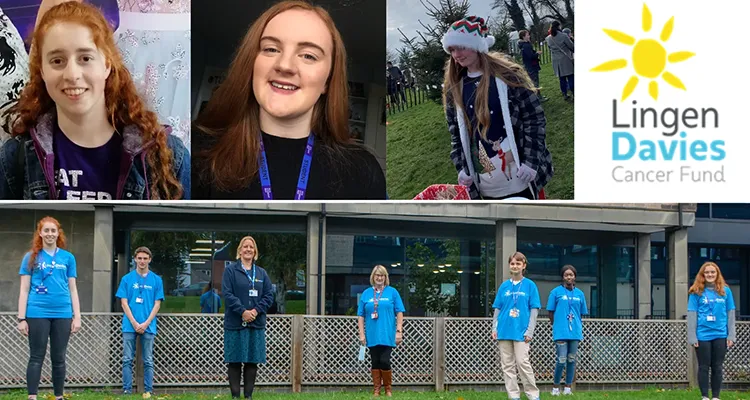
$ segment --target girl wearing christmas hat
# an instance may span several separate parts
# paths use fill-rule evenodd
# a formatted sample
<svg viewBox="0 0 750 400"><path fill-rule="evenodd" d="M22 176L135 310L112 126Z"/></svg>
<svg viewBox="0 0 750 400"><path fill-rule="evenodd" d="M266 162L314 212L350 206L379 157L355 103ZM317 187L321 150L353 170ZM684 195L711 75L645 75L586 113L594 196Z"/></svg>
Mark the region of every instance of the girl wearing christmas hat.
<svg viewBox="0 0 750 400"><path fill-rule="evenodd" d="M472 199L502 199L523 197L532 200L544 198L543 189L553 175L552 159L546 145L546 120L535 86L523 68L501 53L489 52L489 48L494 44L495 38L489 34L484 19L474 16L470 16L453 23L442 38L443 49L451 56L446 63L443 90L444 107L452 142L451 158L458 171L458 183L467 186Z"/></svg>

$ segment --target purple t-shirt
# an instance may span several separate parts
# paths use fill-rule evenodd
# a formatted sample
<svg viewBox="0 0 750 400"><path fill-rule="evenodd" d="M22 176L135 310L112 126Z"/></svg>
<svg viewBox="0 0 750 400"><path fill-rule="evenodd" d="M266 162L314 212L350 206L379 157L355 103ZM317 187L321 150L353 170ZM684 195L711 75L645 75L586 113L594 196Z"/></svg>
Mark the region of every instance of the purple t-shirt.
<svg viewBox="0 0 750 400"><path fill-rule="evenodd" d="M57 127L54 132L53 141L53 149L55 156L55 178L59 194L58 198L62 200L110 200L116 197L117 186L122 148L122 138L116 132L106 144L95 148L85 148L74 143Z"/></svg>

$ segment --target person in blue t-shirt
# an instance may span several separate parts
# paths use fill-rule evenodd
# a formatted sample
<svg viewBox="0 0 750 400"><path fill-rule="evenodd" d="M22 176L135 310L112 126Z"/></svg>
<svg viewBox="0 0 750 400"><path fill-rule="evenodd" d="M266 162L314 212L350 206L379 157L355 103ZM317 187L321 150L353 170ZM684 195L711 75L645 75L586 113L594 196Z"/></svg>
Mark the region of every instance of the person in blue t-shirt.
<svg viewBox="0 0 750 400"><path fill-rule="evenodd" d="M204 289L202 294L200 300L201 313L218 313L221 307L221 299L220 297L213 288L213 283L209 282Z"/></svg>
<svg viewBox="0 0 750 400"><path fill-rule="evenodd" d="M51 217L44 217L37 224L30 250L25 255L21 263L19 273L21 279L18 306L18 331L29 338L29 359L26 372L28 399L36 400L42 367L49 341L54 393L56 399L63 399L66 365L66 353L70 334L79 331L81 327L80 306L76 283L77 269L75 257L66 250L66 238L59 222Z"/></svg>
<svg viewBox="0 0 750 400"><path fill-rule="evenodd" d="M728 348L733 346L736 340L735 319L735 306L731 289L726 283L717 264L713 262L706 262L701 267L689 291L688 308L688 343L696 348L699 369L698 374L698 381L703 400L708 400L709 378L709 368L711 372L711 390L714 400L719 399L723 377L723 363Z"/></svg>
<svg viewBox="0 0 750 400"><path fill-rule="evenodd" d="M245 236L239 242L236 253L237 261L226 266L222 278L222 293L225 299L224 322L224 360L228 368L228 379L232 398L239 398L241 381L244 381L244 399L252 399L258 370L258 364L266 364L266 339L267 313L273 302L275 296L271 279L266 270L255 264L260 256L255 239L251 236Z"/></svg>
<svg viewBox="0 0 750 400"><path fill-rule="evenodd" d="M493 305L494 310L492 330L492 338L499 341L501 350L501 362L506 390L510 399L515 400L520 399L521 394L517 380L517 368L527 396L530 400L539 400L539 393L529 355L529 344L533 338L538 312L541 307L541 303L537 286L532 280L524 277L527 266L527 260L524 254L516 252L509 259L510 279L502 283L498 289Z"/></svg>
<svg viewBox="0 0 750 400"><path fill-rule="evenodd" d="M361 344L367 346L370 352L372 363L371 371L374 388L374 395L378 397L383 386L387 397L392 396L392 380L391 357L392 350L403 341L403 316L405 309L399 292L391 286L387 270L383 265L378 265L373 268L370 277L370 283L372 287L365 289L360 297L357 313L358 317L359 339Z"/></svg>
<svg viewBox="0 0 750 400"><path fill-rule="evenodd" d="M124 314L122 323L123 341L123 391L127 394L132 393L133 367L133 360L135 356L137 338L140 337L143 354L144 374L144 398L150 398L153 391L154 363L153 355L154 341L157 331L157 314L164 299L163 283L161 277L150 271L149 267L152 257L151 251L146 247L140 247L135 250L134 256L136 263L136 269L125 275L121 280L116 296L120 299Z"/></svg>
<svg viewBox="0 0 750 400"><path fill-rule="evenodd" d="M566 370L566 377L563 395L572 395L571 386L574 379L578 346L583 337L582 328L582 315L587 315L588 311L584 293L575 286L577 271L572 265L564 265L561 270L563 283L551 290L548 299L547 309L550 313L549 317L553 332L553 339L555 343L557 360L554 373L552 396L560 396L560 391L559 387L564 369Z"/></svg>

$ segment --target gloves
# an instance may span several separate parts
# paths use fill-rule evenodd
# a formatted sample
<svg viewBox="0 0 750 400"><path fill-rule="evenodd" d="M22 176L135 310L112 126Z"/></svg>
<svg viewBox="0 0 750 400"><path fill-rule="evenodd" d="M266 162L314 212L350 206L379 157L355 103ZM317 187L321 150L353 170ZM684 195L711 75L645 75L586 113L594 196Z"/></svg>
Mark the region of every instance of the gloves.
<svg viewBox="0 0 750 400"><path fill-rule="evenodd" d="M529 167L525 164L521 164L521 165L518 169L517 174L517 178L521 179L522 182L527 185L531 182L536 178L537 172L533 169Z"/></svg>
<svg viewBox="0 0 750 400"><path fill-rule="evenodd" d="M464 173L466 172L462 169L459 172L458 177L458 181L459 185L465 186L467 187L471 186L473 182L473 178Z"/></svg>

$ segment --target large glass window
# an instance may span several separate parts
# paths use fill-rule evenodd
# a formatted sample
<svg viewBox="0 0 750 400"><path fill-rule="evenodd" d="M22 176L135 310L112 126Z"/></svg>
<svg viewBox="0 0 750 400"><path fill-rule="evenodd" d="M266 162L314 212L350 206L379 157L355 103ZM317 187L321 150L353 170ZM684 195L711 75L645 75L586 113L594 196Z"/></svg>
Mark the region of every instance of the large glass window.
<svg viewBox="0 0 750 400"><path fill-rule="evenodd" d="M130 237L130 245L127 251L128 267L117 272L120 277L136 267L131 253L139 246L147 246L153 254L150 270L161 276L164 284L165 298L160 313L178 313L223 312L224 301L221 289L222 275L226 266L236 260L237 247L242 237L249 235L254 237L257 243L259 257L257 264L265 269L271 277L275 293L275 301L268 313L304 314L306 306L305 286L306 254L307 241L304 234L281 233L189 232L132 231Z"/></svg>
<svg viewBox="0 0 750 400"><path fill-rule="evenodd" d="M666 246L662 244L652 244L651 249L651 317L657 319L666 319L668 315L667 310L667 296L666 292L667 272L667 261Z"/></svg>

